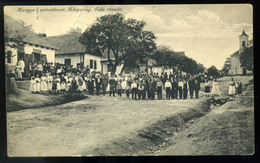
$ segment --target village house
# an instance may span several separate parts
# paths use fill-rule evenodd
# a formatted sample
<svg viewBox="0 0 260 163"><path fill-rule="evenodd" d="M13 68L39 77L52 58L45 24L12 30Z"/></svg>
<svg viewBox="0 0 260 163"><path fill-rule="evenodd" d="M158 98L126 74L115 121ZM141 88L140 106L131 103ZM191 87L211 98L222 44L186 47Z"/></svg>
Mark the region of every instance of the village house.
<svg viewBox="0 0 260 163"><path fill-rule="evenodd" d="M252 40L248 40L249 36L246 34L244 30L243 30L242 34L239 37L239 50L238 50L231 55L230 56L230 64L231 66L229 70L229 74L232 75L239 75L251 73L253 72L249 71L248 71L242 67L239 59L239 55L243 52L243 49L247 47L248 48L253 48L253 42Z"/></svg>
<svg viewBox="0 0 260 163"><path fill-rule="evenodd" d="M176 70L177 72L177 68L170 68L159 66L156 65L156 61L151 59L150 60L149 58L148 63L147 65L142 64L141 66L140 64L140 72L146 72L146 70L148 74L154 73L158 73L159 75L163 73L167 73L168 74L172 73L173 74ZM181 52L174 52L174 53L179 55L181 56L185 56L185 52L183 51L179 51ZM180 71L179 72L180 74Z"/></svg>
<svg viewBox="0 0 260 163"><path fill-rule="evenodd" d="M66 65L70 65L74 67L75 68L81 64L85 67L89 67L90 68L90 72L94 71L102 73L107 73L111 71L110 68L107 55L107 51L105 50L100 53L91 53L91 54L86 52L86 47L78 41L81 34L82 33L75 33L71 34L68 34L56 36L49 37L43 38L58 48L55 55L55 62L58 63ZM117 67L116 75L120 73L123 66L122 64ZM111 60L114 61L114 56L112 52L111 55Z"/></svg>
<svg viewBox="0 0 260 163"><path fill-rule="evenodd" d="M43 61L55 63L55 52L57 49L56 47L50 44L39 36L37 35L28 28L26 27L21 23L6 15L4 17L5 37L9 39L5 41L5 57L6 71L9 71L10 69L14 71L15 67L19 61L19 60L23 59L25 64L25 74L28 78L28 74L29 64L35 62L41 62ZM21 41L9 41L12 40L16 40L14 39L18 37L22 38L19 40Z"/></svg>

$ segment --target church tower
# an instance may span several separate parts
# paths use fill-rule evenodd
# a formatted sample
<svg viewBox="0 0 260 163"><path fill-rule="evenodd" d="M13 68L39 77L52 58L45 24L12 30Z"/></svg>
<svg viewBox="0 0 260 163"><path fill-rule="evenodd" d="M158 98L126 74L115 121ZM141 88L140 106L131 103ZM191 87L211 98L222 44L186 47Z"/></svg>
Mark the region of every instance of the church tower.
<svg viewBox="0 0 260 163"><path fill-rule="evenodd" d="M241 35L239 37L239 50L243 50L244 48L248 46L248 37L249 37L245 32L243 28L243 31Z"/></svg>

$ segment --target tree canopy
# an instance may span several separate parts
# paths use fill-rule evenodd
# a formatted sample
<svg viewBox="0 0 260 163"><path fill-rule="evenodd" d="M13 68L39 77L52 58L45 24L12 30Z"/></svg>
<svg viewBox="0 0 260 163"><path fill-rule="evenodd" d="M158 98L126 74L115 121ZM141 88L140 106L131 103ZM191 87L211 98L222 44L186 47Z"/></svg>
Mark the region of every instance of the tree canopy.
<svg viewBox="0 0 260 163"><path fill-rule="evenodd" d="M241 67L245 68L247 70L252 71L253 69L253 47L246 47L243 51L239 56L240 64L241 62Z"/></svg>
<svg viewBox="0 0 260 163"><path fill-rule="evenodd" d="M169 46L159 46L156 51L155 53L152 57L156 62L157 66L161 66L165 68L175 68L175 67L182 71L192 74L202 73L205 69L203 65L201 64L199 64L194 60L193 59L179 53L174 52Z"/></svg>
<svg viewBox="0 0 260 163"><path fill-rule="evenodd" d="M155 37L153 33L148 31L144 31L145 22L141 21L138 21L134 19L129 19L125 20L125 18L122 14L116 13L118 14L101 16L101 17L97 19L95 24L88 28L86 30L80 38L79 41L87 47L87 51L96 53L100 53L107 48L108 63L112 66L112 74L114 74L119 63L123 62L127 65L132 63L137 64L137 62L143 62L146 57L151 54L155 47ZM114 59L113 61L111 55L113 53Z"/></svg>
<svg viewBox="0 0 260 163"><path fill-rule="evenodd" d="M207 75L209 76L213 76L214 77L218 76L218 69L213 65L207 69Z"/></svg>

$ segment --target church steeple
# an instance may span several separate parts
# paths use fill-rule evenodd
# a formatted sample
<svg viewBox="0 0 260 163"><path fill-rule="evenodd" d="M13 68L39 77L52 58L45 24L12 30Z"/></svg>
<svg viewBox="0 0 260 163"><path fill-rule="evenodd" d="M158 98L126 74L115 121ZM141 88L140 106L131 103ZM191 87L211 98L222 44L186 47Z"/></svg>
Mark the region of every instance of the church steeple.
<svg viewBox="0 0 260 163"><path fill-rule="evenodd" d="M245 32L245 30L243 28L242 34L239 36L244 36L242 35L247 36L248 36Z"/></svg>
<svg viewBox="0 0 260 163"><path fill-rule="evenodd" d="M248 46L248 37L250 37L246 34L244 28L242 32L242 33L239 37L239 49L241 50Z"/></svg>

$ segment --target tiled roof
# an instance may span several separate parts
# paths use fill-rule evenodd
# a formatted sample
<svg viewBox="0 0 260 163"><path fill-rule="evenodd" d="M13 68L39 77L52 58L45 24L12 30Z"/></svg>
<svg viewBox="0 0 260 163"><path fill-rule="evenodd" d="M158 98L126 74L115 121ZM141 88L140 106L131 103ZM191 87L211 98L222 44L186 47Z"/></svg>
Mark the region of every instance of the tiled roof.
<svg viewBox="0 0 260 163"><path fill-rule="evenodd" d="M40 37L36 35L36 34L26 27L16 20L10 17L11 16L4 15L4 22L5 30L7 30L7 33L4 34L7 34L8 32L8 38L12 38L17 36L17 34L22 35L20 36L25 36L25 38L23 38L23 42L25 42L29 43L46 47L51 48L57 49L57 48Z"/></svg>

